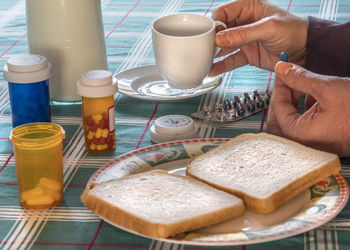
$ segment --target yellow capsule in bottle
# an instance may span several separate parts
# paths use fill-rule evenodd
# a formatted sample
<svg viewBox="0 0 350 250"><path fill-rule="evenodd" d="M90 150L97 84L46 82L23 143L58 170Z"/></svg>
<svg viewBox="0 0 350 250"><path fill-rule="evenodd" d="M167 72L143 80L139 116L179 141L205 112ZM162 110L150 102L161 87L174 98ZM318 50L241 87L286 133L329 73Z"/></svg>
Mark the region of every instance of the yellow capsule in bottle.
<svg viewBox="0 0 350 250"><path fill-rule="evenodd" d="M27 200L29 197L33 196L37 196L44 195L45 193L45 188L41 186L38 186L34 188L23 192L21 194L21 199L23 200Z"/></svg>
<svg viewBox="0 0 350 250"><path fill-rule="evenodd" d="M55 200L53 196L49 194L45 194L43 195L32 195L28 197L25 201L28 206L36 207L43 206L49 206L53 204L54 204Z"/></svg>
<svg viewBox="0 0 350 250"><path fill-rule="evenodd" d="M51 189L55 191L59 191L62 190L62 183L59 182L53 179L48 178L46 177L42 177L41 179L40 177L39 184L47 189Z"/></svg>

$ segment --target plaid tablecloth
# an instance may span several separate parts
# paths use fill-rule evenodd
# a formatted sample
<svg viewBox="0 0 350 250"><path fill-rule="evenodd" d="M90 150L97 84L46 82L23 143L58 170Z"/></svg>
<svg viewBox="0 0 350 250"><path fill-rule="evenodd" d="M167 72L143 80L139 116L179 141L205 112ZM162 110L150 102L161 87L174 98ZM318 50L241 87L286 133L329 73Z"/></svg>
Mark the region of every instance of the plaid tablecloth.
<svg viewBox="0 0 350 250"><path fill-rule="evenodd" d="M113 227L85 208L79 198L90 176L99 168L116 157L133 150L151 145L150 136L150 127L156 118L169 114L181 114L189 116L206 105L221 102L226 96L239 95L246 91L258 90L263 92L272 89L274 74L251 66L246 66L223 75L223 81L220 87L205 95L188 99L168 102L144 101L117 94L115 111L117 147L116 152L96 155L87 153L84 148L83 131L81 124L81 104L63 105L52 104L53 122L62 125L66 131L66 138L64 142L64 202L59 206L49 211L32 211L24 210L19 206L15 166L12 145L8 139L9 134L12 128L8 89L7 83L0 73L0 249L103 249L110 248L135 249L202 249L211 247L171 244L148 239L131 234ZM109 70L116 73L133 67L155 63L151 42L150 23L161 15L179 12L193 12L209 16L214 8L226 0L102 0L102 6ZM233 246L215 247L222 249L316 249L350 249L350 207L349 205L334 219L317 229L285 239L265 243L242 246ZM25 12L25 0L0 0L0 69L11 55L28 52ZM346 21L350 20L350 0L275 0L271 2L303 18L311 15L331 20ZM231 123L221 127L214 127L199 123L201 137L233 137L244 132L260 132L265 130L266 111L237 122ZM350 181L350 167L344 158L342 174Z"/></svg>

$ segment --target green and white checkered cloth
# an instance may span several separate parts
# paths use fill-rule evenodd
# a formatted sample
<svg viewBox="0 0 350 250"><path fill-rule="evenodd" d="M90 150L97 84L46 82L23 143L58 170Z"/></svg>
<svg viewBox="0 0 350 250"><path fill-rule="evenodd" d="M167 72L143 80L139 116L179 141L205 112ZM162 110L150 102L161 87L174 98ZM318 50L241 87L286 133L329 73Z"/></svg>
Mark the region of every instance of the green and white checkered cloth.
<svg viewBox="0 0 350 250"><path fill-rule="evenodd" d="M23 209L19 206L16 173L12 145L8 138L12 126L7 82L0 75L0 249L103 249L110 248L133 249L205 249L214 247L193 246L166 243L137 236L114 227L103 221L84 206L80 200L80 196L90 176L99 168L116 157L136 149L151 145L149 129L155 118L165 115L172 114L192 115L206 105L221 102L226 98L255 90L264 91L272 89L274 74L248 65L223 75L223 82L217 89L204 95L188 99L169 102L156 102L140 100L117 94L115 107L117 148L114 152L96 155L87 153L84 148L83 129L81 123L81 104L64 105L52 104L52 122L62 125L67 133L64 142L64 202L54 209L42 211L31 211ZM108 58L109 70L115 73L138 66L155 64L152 47L150 26L153 20L164 15L179 12L190 12L210 16L215 7L225 2L224 0L101 0ZM350 249L350 208L348 204L343 211L334 219L317 229L285 239L252 245L215 247L217 249L264 249L269 250L292 249L341 250ZM26 33L25 0L0 0L0 69L4 66L9 57L16 54L29 53ZM350 0L274 0L272 2L284 9L305 18L309 15L343 22L350 20ZM199 123L200 136L206 138L216 137L229 138L248 132L260 132L265 130L266 112L261 112L246 119L219 127L215 127ZM342 174L350 181L350 161L344 158Z"/></svg>

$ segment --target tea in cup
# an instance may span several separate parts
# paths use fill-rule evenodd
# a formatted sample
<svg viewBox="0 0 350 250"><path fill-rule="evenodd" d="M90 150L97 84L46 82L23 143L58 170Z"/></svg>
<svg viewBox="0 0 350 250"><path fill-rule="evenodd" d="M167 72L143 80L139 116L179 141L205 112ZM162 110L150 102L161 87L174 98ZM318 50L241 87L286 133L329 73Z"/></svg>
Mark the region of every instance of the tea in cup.
<svg viewBox="0 0 350 250"><path fill-rule="evenodd" d="M219 25L226 26L222 21L214 21L210 18L197 14L173 14L159 18L152 25L152 37L154 53L157 65L163 78L168 81L169 86L178 89L188 89L195 88L201 85L203 80L210 71L215 56L218 52L218 48L216 48L214 40L216 32L216 27Z"/></svg>

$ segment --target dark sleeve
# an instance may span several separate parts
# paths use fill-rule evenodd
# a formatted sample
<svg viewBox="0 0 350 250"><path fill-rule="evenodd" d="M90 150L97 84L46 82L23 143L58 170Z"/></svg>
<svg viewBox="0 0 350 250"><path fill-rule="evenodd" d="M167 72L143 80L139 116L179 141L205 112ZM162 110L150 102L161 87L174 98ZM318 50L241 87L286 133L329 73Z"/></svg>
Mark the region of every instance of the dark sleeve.
<svg viewBox="0 0 350 250"><path fill-rule="evenodd" d="M307 54L305 68L313 72L326 75L345 76L350 76L350 22L344 23L339 23L332 21L320 19L313 17L308 17L308 27L306 51Z"/></svg>

